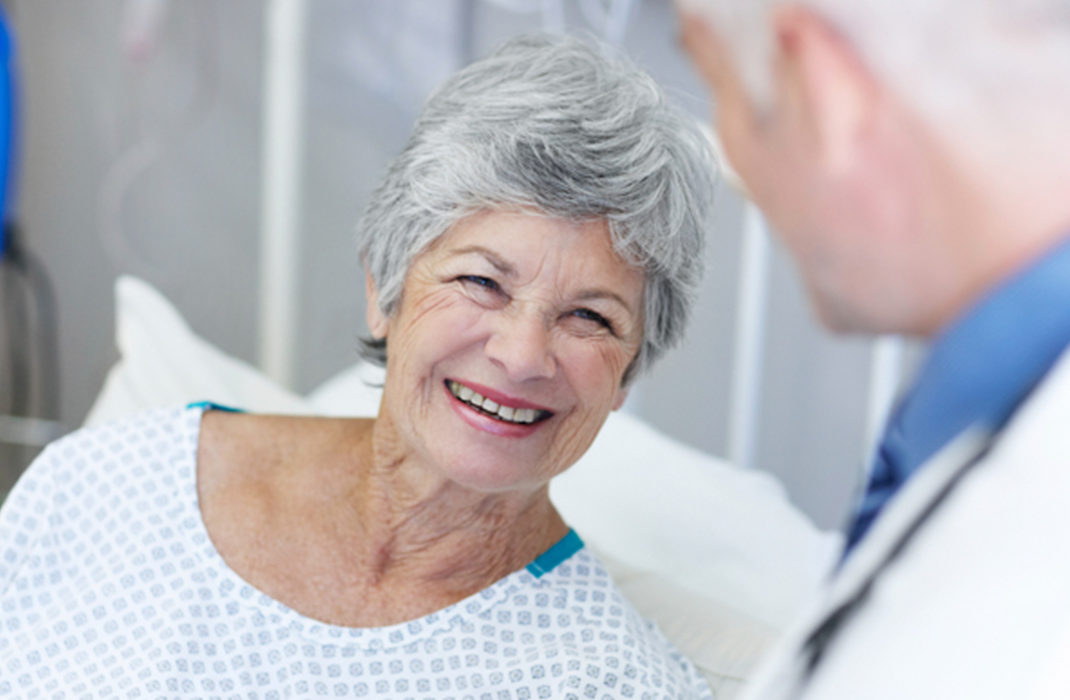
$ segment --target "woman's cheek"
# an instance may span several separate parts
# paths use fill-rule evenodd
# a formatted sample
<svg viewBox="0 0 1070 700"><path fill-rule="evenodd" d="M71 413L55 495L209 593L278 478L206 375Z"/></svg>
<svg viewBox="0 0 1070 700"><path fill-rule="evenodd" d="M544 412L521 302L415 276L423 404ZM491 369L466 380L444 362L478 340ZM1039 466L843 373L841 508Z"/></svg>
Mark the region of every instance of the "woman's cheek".
<svg viewBox="0 0 1070 700"><path fill-rule="evenodd" d="M620 387L625 372L629 364L638 352L638 344L613 339L613 341L604 343L598 349L597 356L597 362L604 367L606 372L612 379L615 397L616 389Z"/></svg>
<svg viewBox="0 0 1070 700"><path fill-rule="evenodd" d="M473 304L462 291L452 285L445 285L433 291L427 291L414 300L409 321L410 325L418 324L430 314L446 313Z"/></svg>
<svg viewBox="0 0 1070 700"><path fill-rule="evenodd" d="M573 347L566 357L559 357L560 364L569 368L569 374L576 394L584 398L584 402L591 410L600 411L606 406L612 407L626 369L634 354L628 347L615 338L608 338L594 341L590 339L577 343L578 347Z"/></svg>

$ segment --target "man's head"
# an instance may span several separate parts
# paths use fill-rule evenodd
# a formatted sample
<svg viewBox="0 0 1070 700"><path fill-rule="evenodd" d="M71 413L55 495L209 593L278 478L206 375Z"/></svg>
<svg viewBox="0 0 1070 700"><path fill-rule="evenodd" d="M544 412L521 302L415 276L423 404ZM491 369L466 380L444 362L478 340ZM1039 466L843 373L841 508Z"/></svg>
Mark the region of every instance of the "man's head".
<svg viewBox="0 0 1070 700"><path fill-rule="evenodd" d="M684 45L715 94L717 126L730 160L797 259L824 321L835 329L931 334L994 282L1037 253L1070 226L1070 206L1058 194L1070 172L1070 4L1065 0L901 0L681 0Z"/></svg>

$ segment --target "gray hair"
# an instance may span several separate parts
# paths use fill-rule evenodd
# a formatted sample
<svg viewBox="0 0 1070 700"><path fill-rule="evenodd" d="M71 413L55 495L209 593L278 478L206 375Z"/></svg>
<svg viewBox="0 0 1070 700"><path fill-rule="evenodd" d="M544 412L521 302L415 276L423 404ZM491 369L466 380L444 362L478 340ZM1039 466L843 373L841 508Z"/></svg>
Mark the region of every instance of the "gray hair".
<svg viewBox="0 0 1070 700"><path fill-rule="evenodd" d="M397 312L408 268L416 257L458 221L478 211L527 209L572 221L605 220L617 253L645 271L645 325L642 345L624 378L628 382L681 339L704 267L704 240L712 225L715 169L710 147L695 121L672 105L650 77L622 59L606 56L605 49L571 37L525 36L508 41L490 55L454 75L434 92L419 115L407 146L389 168L381 185L373 194L359 226L359 252L377 288L379 308L388 317ZM362 357L378 364L386 363L385 342L363 342Z"/></svg>
<svg viewBox="0 0 1070 700"><path fill-rule="evenodd" d="M770 104L772 85L770 17L776 6L792 4L808 7L827 19L855 49L871 69L932 122L959 130L968 123L981 138L990 140L995 132L1006 133L1007 129L1067 125L1070 114L1070 0L814 0L680 0L676 1L681 8L704 16L721 33L734 58L743 81L758 105Z"/></svg>

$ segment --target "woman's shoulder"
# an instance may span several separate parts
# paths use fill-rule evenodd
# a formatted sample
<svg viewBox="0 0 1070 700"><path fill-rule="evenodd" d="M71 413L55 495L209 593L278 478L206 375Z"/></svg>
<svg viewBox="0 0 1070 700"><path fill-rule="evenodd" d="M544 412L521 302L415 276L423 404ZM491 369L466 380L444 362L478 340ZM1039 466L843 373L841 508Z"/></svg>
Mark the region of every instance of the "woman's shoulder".
<svg viewBox="0 0 1070 700"><path fill-rule="evenodd" d="M182 406L146 410L101 424L76 430L50 444L27 470L27 475L48 471L60 477L87 476L102 468L109 471L133 464L156 461L171 457L177 452L187 451L196 445L199 411Z"/></svg>
<svg viewBox="0 0 1070 700"><path fill-rule="evenodd" d="M48 480L59 497L72 490L76 492L113 493L115 499L129 492L129 487L143 481L170 480L184 476L192 476L188 469L183 474L182 467L189 467L191 458L196 453L199 411L182 406L145 410L102 424L79 429L51 443L20 478L20 482Z"/></svg>
<svg viewBox="0 0 1070 700"><path fill-rule="evenodd" d="M110 445L114 451L118 445L168 437L196 427L202 409L197 405L177 405L143 410L104 422L79 428L58 439L46 448L46 452L61 452L69 455L79 451L92 451L104 445Z"/></svg>
<svg viewBox="0 0 1070 700"><path fill-rule="evenodd" d="M187 468L183 473L182 466L189 466L189 458L195 454L199 412L180 406L148 410L95 426L78 429L48 445L20 477L4 505L9 514L31 500L47 497L49 504L57 500L65 504L75 499L110 497L111 506L119 505L142 481L172 481L193 476Z"/></svg>
<svg viewBox="0 0 1070 700"><path fill-rule="evenodd" d="M111 421L77 430L51 444L42 455L42 459L51 462L61 483L124 474L129 478L147 477L195 453L198 436L200 411L186 406L173 406L146 410Z"/></svg>
<svg viewBox="0 0 1070 700"><path fill-rule="evenodd" d="M92 527L91 521L112 517L123 512L135 499L161 495L168 483L177 491L183 476L177 457L191 453L189 416L185 409L179 407L148 411L97 426L77 430L50 444L22 474L0 509L0 587L13 576L41 542L70 527Z"/></svg>

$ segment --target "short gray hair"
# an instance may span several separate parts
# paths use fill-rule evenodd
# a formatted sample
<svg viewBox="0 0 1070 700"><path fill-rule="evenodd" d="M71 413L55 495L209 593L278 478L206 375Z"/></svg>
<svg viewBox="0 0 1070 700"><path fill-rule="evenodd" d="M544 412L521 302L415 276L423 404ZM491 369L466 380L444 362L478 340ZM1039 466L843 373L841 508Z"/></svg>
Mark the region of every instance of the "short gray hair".
<svg viewBox="0 0 1070 700"><path fill-rule="evenodd" d="M854 48L872 70L931 121L959 130L966 124L977 125L976 133L985 140L1012 127L1048 126L1068 123L1070 106L1070 0L814 0L676 0L681 8L705 17L720 32L751 95L759 105L768 105L772 98L772 42L770 18L776 7L791 4L809 7L828 21Z"/></svg>
<svg viewBox="0 0 1070 700"><path fill-rule="evenodd" d="M642 345L624 378L628 381L681 340L704 268L704 242L712 225L715 170L710 147L695 121L671 104L651 78L623 59L609 56L606 49L572 37L524 36L507 41L490 55L454 75L434 92L419 115L407 146L389 168L381 185L373 194L358 228L359 252L377 288L379 308L388 317L397 312L408 268L416 257L458 221L478 211L527 209L572 221L605 220L618 254L645 271L645 325ZM362 357L381 365L386 363L385 343L363 342Z"/></svg>

